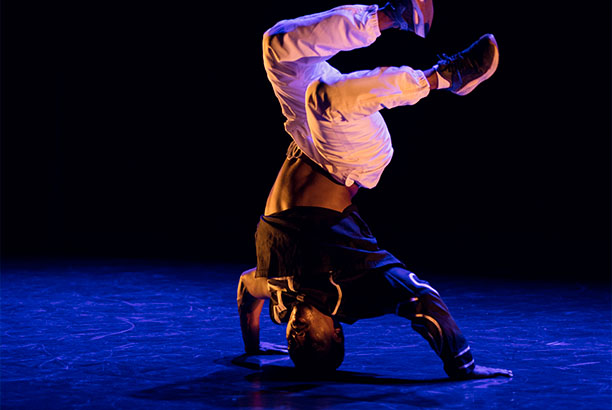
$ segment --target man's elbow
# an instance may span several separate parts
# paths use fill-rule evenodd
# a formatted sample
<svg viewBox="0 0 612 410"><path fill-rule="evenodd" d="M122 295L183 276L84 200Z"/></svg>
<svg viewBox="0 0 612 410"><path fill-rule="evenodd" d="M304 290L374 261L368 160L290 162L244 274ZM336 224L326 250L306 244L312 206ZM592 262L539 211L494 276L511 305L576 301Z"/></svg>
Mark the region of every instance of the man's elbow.
<svg viewBox="0 0 612 410"><path fill-rule="evenodd" d="M243 305L245 301L245 294L249 295L248 287L249 275L253 275L253 271L255 271L255 267L242 273L239 280L237 291L237 302L239 310Z"/></svg>
<svg viewBox="0 0 612 410"><path fill-rule="evenodd" d="M256 299L269 299L270 295L267 282L267 278L263 277L256 277L256 268L252 268L244 272L241 276L238 291L238 295L242 292L243 296L246 292Z"/></svg>

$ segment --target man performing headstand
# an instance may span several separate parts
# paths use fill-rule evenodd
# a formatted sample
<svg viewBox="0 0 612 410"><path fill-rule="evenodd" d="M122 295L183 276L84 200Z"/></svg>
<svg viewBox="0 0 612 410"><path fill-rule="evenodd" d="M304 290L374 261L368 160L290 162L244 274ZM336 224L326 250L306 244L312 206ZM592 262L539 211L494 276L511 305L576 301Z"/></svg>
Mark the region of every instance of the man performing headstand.
<svg viewBox="0 0 612 410"><path fill-rule="evenodd" d="M432 90L445 88L458 95L465 95L494 73L498 63L498 49L493 35L485 35L464 51L450 57L446 56L429 70L421 71L406 67L384 67L342 75L326 61L339 52L365 47L373 43L383 30L394 28L411 31L423 37L427 34L433 15L431 0L396 0L383 7L358 5L338 7L325 12L279 22L264 34L263 45L265 70L287 119L285 127L293 139L284 162L270 193L256 232L257 268L242 273L237 292L242 333L247 354L260 354L259 319L264 300L269 298L271 319L278 324L286 322L289 354L297 368L315 371L335 370L344 359L344 338L340 322L353 323L359 319L395 314L410 320L414 329L425 338L443 362L446 373L456 379L512 376L511 371L475 365L470 348L437 291L428 283L420 279L391 254L379 248L376 240L352 203L358 189L376 186L393 153L389 132L379 110L415 104Z"/></svg>

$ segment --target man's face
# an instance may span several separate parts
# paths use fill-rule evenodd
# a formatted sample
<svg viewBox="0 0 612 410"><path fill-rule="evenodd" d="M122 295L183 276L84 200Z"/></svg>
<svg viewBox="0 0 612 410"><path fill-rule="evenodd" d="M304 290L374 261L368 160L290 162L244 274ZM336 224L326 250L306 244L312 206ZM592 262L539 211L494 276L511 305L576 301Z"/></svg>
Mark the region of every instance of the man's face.
<svg viewBox="0 0 612 410"><path fill-rule="evenodd" d="M323 314L315 308L309 305L299 304L294 307L288 321L286 335L290 348L293 346L297 347L302 346L307 343L313 346L318 350L327 350L332 342L343 342L343 337L341 328L336 328L331 317Z"/></svg>

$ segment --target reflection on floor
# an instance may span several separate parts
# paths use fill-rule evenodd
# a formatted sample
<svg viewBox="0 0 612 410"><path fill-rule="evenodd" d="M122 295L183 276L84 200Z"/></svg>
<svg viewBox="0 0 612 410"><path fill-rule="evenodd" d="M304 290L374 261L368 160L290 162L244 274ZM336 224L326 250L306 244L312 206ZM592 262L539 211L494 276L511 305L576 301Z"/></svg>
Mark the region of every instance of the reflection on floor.
<svg viewBox="0 0 612 410"><path fill-rule="evenodd" d="M345 325L347 357L337 373L324 378L305 377L295 371L286 355L256 357L241 361L242 346L235 303L235 287L238 275L246 266L203 266L125 262L80 264L67 262L50 265L8 265L2 271L1 407L8 409L127 408L131 409L260 408L316 409L323 408L369 409L384 408L515 408L612 409L611 317L610 288L590 284L530 282L419 276L430 281L440 292L469 341L479 364L511 368L515 378L457 382L448 381L438 360L424 340L410 328L410 322L392 315ZM283 328L262 317L262 340L283 345Z"/></svg>

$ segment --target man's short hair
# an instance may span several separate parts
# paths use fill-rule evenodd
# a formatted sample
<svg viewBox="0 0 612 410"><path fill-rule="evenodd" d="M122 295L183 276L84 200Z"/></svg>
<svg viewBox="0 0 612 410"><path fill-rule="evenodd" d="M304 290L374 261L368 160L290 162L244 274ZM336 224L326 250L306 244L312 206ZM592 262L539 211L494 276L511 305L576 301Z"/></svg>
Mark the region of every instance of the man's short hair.
<svg viewBox="0 0 612 410"><path fill-rule="evenodd" d="M344 345L344 337L342 328L338 322L334 321L335 334L326 334L324 339L312 337L310 325L299 329L292 327L288 333L288 349L290 357L297 368L311 372L331 371L335 370L342 364L345 352ZM296 341L299 336L300 342Z"/></svg>

